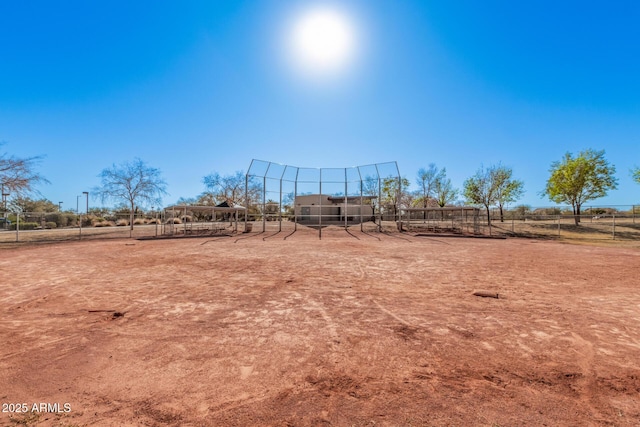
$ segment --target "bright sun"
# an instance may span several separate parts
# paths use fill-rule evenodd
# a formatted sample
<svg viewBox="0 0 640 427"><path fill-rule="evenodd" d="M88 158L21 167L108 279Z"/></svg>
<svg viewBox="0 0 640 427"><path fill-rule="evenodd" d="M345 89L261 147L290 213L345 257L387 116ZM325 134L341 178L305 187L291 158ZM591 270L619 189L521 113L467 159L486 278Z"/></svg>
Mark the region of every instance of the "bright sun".
<svg viewBox="0 0 640 427"><path fill-rule="evenodd" d="M291 56L296 66L307 74L320 75L335 74L345 69L354 60L356 39L354 26L345 15L338 10L326 7L322 7L305 11L295 20L288 37Z"/></svg>

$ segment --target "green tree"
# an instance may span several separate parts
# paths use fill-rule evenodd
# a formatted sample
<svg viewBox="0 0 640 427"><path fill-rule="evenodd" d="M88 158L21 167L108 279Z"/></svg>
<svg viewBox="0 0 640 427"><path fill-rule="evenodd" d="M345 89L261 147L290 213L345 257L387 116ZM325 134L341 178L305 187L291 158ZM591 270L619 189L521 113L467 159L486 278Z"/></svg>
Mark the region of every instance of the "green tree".
<svg viewBox="0 0 640 427"><path fill-rule="evenodd" d="M633 180L640 184L640 167L635 167L637 168L632 169L631 173L632 175Z"/></svg>
<svg viewBox="0 0 640 427"><path fill-rule="evenodd" d="M524 194L524 183L513 178L513 172L511 168L499 164L496 166L491 168L490 172L492 176L493 185L495 186L495 202L498 204L500 213L500 221L504 223L504 217L503 208L506 203L511 203L516 201Z"/></svg>
<svg viewBox="0 0 640 427"><path fill-rule="evenodd" d="M162 179L160 170L149 166L139 158L135 158L132 162L127 162L104 169L98 176L101 178L101 186L94 188L92 192L104 201L108 200L124 202L128 206L130 215L130 230L133 230L134 214L138 206L151 205L160 205L163 195L167 194L166 189L166 182Z"/></svg>
<svg viewBox="0 0 640 427"><path fill-rule="evenodd" d="M409 187L410 183L407 178L387 177L382 180L382 185L381 192L382 198L380 206L393 212L394 218L397 217L398 209L403 206L407 206L411 203L408 199L408 192L405 190Z"/></svg>
<svg viewBox="0 0 640 427"><path fill-rule="evenodd" d="M617 181L615 177L615 167L607 162L604 156L605 150L597 151L589 149L581 152L575 157L570 153L566 153L562 161L553 162L550 169L550 175L543 194L548 196L550 200L559 203L571 204L576 225L579 225L581 206L587 201L606 196L608 190L617 188Z"/></svg>
<svg viewBox="0 0 640 427"><path fill-rule="evenodd" d="M452 184L450 179L446 177L446 168L442 168L436 176L433 186L434 186L434 193L436 202L441 208L454 201L458 194L458 190L454 188Z"/></svg>
<svg viewBox="0 0 640 427"><path fill-rule="evenodd" d="M11 205L17 208L23 212L35 212L50 213L59 211L59 205L52 202L46 199L33 199L28 197L22 196L17 196L12 200Z"/></svg>
<svg viewBox="0 0 640 427"><path fill-rule="evenodd" d="M493 176L490 169L486 169L482 166L475 174L464 182L463 189L463 194L468 203L482 205L486 208L487 214L487 223L491 228L490 206L494 204L496 200L496 187L493 181Z"/></svg>

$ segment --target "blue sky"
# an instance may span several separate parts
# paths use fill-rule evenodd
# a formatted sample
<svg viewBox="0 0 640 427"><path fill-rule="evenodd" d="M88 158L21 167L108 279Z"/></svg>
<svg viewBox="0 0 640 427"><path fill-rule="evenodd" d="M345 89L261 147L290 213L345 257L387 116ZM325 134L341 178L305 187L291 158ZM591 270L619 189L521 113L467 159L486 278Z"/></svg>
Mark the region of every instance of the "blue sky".
<svg viewBox="0 0 640 427"><path fill-rule="evenodd" d="M567 153L589 148L606 150L606 158L616 166L619 188L593 204L626 205L640 202L640 185L633 183L628 170L640 163L640 3L636 1L438 1L346 0L339 1L262 1L46 2L0 2L0 141L7 142L0 150L19 156L45 155L39 170L52 183L38 187L44 197L75 209L76 196L100 183L97 176L103 168L139 157L162 171L170 192L165 204L203 192L202 178L213 171L224 175L247 169L253 157L303 167L342 167L397 160L401 173L414 183L417 170L432 163L445 168L457 188L482 165L501 163L513 168L515 177L524 181L526 192L521 203L544 207L553 204L541 196L551 163ZM282 36L294 12L318 5L336 5L358 28L357 60L344 76L313 83L299 77L284 59Z"/></svg>

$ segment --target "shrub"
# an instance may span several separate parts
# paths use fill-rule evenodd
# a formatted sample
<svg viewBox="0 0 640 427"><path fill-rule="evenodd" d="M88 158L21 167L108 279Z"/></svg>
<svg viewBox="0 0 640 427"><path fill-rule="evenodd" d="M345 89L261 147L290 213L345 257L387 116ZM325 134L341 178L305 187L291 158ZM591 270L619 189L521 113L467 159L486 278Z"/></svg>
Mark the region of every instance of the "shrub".
<svg viewBox="0 0 640 427"><path fill-rule="evenodd" d="M88 227L93 226L96 221L97 221L97 217L94 215L90 214L88 215L83 215L82 218L82 226L84 227Z"/></svg>
<svg viewBox="0 0 640 427"><path fill-rule="evenodd" d="M20 230L33 230L39 227L39 224L34 222L20 222L19 227ZM11 227L12 230L16 230L16 229L17 224L12 222Z"/></svg>
<svg viewBox="0 0 640 427"><path fill-rule="evenodd" d="M134 220L134 225L141 225L145 224L145 221L143 219L137 218L135 219Z"/></svg>
<svg viewBox="0 0 640 427"><path fill-rule="evenodd" d="M109 227L114 226L114 223L110 221L103 220L103 221L96 222L94 226L97 227Z"/></svg>
<svg viewBox="0 0 640 427"><path fill-rule="evenodd" d="M125 226L129 225L128 221L124 219L120 219L116 221L116 226Z"/></svg>
<svg viewBox="0 0 640 427"><path fill-rule="evenodd" d="M161 221L158 219L149 219L147 223L150 224L161 224Z"/></svg>
<svg viewBox="0 0 640 427"><path fill-rule="evenodd" d="M106 221L105 218L99 217L93 217L91 223L92 226L97 226L97 224L101 223Z"/></svg>
<svg viewBox="0 0 640 427"><path fill-rule="evenodd" d="M166 223L169 224L173 223L174 224L182 224L182 220L181 222L180 218L175 218L171 219L168 219Z"/></svg>
<svg viewBox="0 0 640 427"><path fill-rule="evenodd" d="M46 222L45 227L49 229L52 229L57 228L57 224L58 223L50 221L52 222Z"/></svg>
<svg viewBox="0 0 640 427"><path fill-rule="evenodd" d="M45 221L48 222L55 222L57 227L65 227L67 224L67 219L64 213L49 213L45 215Z"/></svg>
<svg viewBox="0 0 640 427"><path fill-rule="evenodd" d="M192 222L192 216L188 215L184 215L180 217L181 221L186 222Z"/></svg>

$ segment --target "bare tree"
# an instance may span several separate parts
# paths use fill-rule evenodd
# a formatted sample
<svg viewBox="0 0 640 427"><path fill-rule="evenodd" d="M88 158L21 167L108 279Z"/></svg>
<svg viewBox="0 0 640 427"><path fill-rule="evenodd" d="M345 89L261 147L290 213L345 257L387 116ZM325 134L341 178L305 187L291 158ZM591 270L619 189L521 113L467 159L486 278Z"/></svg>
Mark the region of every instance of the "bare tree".
<svg viewBox="0 0 640 427"><path fill-rule="evenodd" d="M238 170L235 174L222 176L218 172L207 175L203 178L203 182L208 190L200 197L207 201L206 197L215 204L224 202L243 205L248 208L253 204L259 203L262 192L262 186L250 179L248 183L248 188L246 188L246 175L242 172Z"/></svg>
<svg viewBox="0 0 640 427"><path fill-rule="evenodd" d="M130 209L130 230L133 230L134 214L136 206L143 206L148 204L157 205L161 204L162 196L167 194L166 189L166 182L162 179L160 170L149 166L139 158L135 158L132 162L127 162L104 169L98 176L101 178L101 186L97 187L92 190L95 195L101 198L103 202L108 200L126 202Z"/></svg>
<svg viewBox="0 0 640 427"><path fill-rule="evenodd" d="M27 194L34 191L34 186L39 183L49 183L46 179L35 170L38 163L42 160L41 156L22 158L10 155L5 152L0 154L0 184L2 187L2 194L13 193L19 196ZM0 147L5 143L0 142Z"/></svg>
<svg viewBox="0 0 640 427"><path fill-rule="evenodd" d="M421 196L419 200L416 201L416 203L420 202L424 208L427 208L429 204L429 199L430 199L440 172L434 163L430 163L427 169L421 168L418 171L417 179L417 183L420 188L419 192Z"/></svg>

